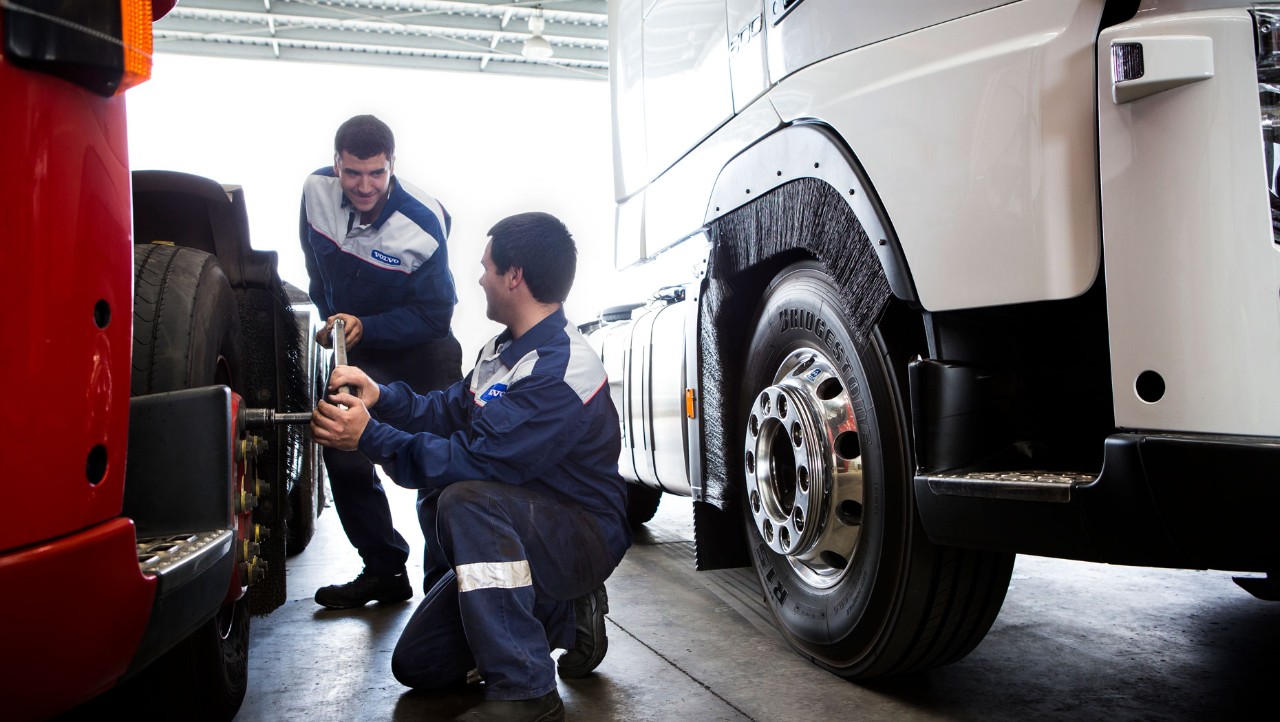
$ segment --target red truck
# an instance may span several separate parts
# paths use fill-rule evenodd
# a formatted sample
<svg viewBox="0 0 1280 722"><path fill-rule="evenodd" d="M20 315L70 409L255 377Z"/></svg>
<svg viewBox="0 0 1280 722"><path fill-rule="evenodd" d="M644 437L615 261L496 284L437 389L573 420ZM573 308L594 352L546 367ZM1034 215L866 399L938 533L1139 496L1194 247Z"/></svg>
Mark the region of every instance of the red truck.
<svg viewBox="0 0 1280 722"><path fill-rule="evenodd" d="M251 249L242 190L181 173L131 170L126 139L125 91L151 74L151 23L171 10L176 0L105 0L89 3L26 0L3 3L0 131L9 143L0 163L5 226L0 302L6 310L3 376L16 393L5 406L2 448L9 470L0 483L0 617L6 621L0 717L23 720L51 717L111 690L145 683L152 690L144 697L174 719L231 719L247 689L249 617L278 607L284 600L284 557L305 545L321 503L322 479L303 427L274 423L277 411L303 414L310 406L324 365L304 332L312 321L305 295L279 280L276 254Z"/></svg>

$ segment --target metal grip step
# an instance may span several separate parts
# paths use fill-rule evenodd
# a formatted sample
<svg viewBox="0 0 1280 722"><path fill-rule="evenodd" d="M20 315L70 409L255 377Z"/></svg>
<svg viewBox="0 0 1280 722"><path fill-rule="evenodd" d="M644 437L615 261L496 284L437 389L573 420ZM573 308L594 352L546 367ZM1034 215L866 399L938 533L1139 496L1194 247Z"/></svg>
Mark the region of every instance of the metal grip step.
<svg viewBox="0 0 1280 722"><path fill-rule="evenodd" d="M1092 483L1096 478L1095 474L1079 472L1056 472L1028 470L1003 472L973 472L961 474L927 474L917 477L926 480L931 491L936 494L945 495L1060 503L1069 503L1073 487Z"/></svg>
<svg viewBox="0 0 1280 722"><path fill-rule="evenodd" d="M231 551L234 534L229 528L216 530L150 538L139 538L137 542L137 553L140 570L145 574L160 577L162 594L165 589L178 587L214 564Z"/></svg>

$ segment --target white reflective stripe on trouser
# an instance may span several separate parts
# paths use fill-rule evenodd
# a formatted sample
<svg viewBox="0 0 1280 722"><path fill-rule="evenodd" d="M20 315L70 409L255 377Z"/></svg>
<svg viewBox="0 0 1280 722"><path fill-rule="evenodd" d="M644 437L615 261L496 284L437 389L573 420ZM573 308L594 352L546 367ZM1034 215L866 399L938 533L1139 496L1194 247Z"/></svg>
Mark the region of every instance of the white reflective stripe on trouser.
<svg viewBox="0 0 1280 722"><path fill-rule="evenodd" d="M467 592L479 589L493 588L500 589L510 589L531 586L532 582L530 567L526 559L512 562L475 563L456 566L455 570L460 592Z"/></svg>

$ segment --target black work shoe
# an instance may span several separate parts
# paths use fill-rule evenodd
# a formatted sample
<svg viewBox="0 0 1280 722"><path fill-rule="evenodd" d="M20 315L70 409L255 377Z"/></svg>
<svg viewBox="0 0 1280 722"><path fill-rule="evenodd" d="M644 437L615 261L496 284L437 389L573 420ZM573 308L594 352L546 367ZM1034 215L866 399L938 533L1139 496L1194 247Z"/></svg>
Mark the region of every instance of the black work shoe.
<svg viewBox="0 0 1280 722"><path fill-rule="evenodd" d="M402 571L396 574L379 576L364 570L352 581L345 584L324 586L315 593L315 601L322 606L333 609L344 609L360 607L371 601L386 602L397 602L410 599L413 595L413 590L406 573Z"/></svg>
<svg viewBox="0 0 1280 722"><path fill-rule="evenodd" d="M559 722L565 720L565 709L556 689L540 697L526 700L489 700L455 718L455 722Z"/></svg>
<svg viewBox="0 0 1280 722"><path fill-rule="evenodd" d="M605 586L601 586L574 601L575 619L576 617L574 646L562 654L557 660L558 675L564 679L575 679L584 677L591 673L604 659L608 646L604 616L609 610Z"/></svg>

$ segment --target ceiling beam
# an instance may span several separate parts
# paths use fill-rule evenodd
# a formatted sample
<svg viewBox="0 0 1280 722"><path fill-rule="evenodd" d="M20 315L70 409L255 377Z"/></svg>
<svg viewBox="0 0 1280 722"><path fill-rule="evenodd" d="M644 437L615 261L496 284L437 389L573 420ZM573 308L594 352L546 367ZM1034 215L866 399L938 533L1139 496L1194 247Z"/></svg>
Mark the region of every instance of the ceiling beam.
<svg viewBox="0 0 1280 722"><path fill-rule="evenodd" d="M155 51L184 54L339 63L380 64L424 68L604 79L608 77L608 9L606 0L548 0L532 1L468 0L185 0L155 25ZM526 22L540 13L546 22L543 36L553 48L553 58L538 61L521 55L521 47L531 34Z"/></svg>
<svg viewBox="0 0 1280 722"><path fill-rule="evenodd" d="M202 55L361 64L606 79L608 66L606 0L554 0L503 2L496 0L185 0L155 26L155 51ZM547 60L534 60L519 54L529 35L527 21L540 12L545 21L544 36L555 53Z"/></svg>

